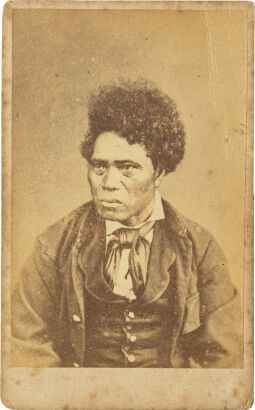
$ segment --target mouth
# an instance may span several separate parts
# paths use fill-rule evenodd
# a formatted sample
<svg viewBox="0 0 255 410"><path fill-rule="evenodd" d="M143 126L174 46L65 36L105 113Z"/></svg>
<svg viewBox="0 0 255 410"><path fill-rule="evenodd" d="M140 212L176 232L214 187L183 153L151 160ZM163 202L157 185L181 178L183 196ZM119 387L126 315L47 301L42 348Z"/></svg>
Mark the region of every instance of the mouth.
<svg viewBox="0 0 255 410"><path fill-rule="evenodd" d="M107 200L109 199L105 199L98 201L105 207L114 207L114 208L119 206L122 203L119 200L115 199Z"/></svg>

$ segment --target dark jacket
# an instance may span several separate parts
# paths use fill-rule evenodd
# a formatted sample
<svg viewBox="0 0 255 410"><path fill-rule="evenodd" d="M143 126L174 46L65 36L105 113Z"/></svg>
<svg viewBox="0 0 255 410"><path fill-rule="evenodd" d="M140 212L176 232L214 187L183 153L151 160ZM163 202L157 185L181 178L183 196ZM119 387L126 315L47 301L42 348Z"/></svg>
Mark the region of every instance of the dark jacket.
<svg viewBox="0 0 255 410"><path fill-rule="evenodd" d="M82 367L84 362L85 342L84 281L87 274L101 265L105 250L105 222L97 215L93 202L88 202L46 230L36 241L35 247L22 272L18 286L13 295L12 302L12 366L41 367ZM183 217L163 199L165 215L164 226L156 223L152 245L154 250L149 262L171 275L171 266L175 265L174 295L174 319L169 353L173 367L190 367L227 368L242 367L243 354L242 345L242 319L239 307L239 298L230 280L225 259L218 245L209 233L197 224ZM83 252L83 271L78 261ZM162 233L166 237L162 241Z"/></svg>

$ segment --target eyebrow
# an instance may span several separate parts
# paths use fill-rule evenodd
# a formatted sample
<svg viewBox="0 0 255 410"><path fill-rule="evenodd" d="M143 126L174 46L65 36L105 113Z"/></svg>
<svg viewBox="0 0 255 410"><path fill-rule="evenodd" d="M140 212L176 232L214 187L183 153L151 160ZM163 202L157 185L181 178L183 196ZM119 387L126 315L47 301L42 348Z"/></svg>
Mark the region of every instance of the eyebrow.
<svg viewBox="0 0 255 410"><path fill-rule="evenodd" d="M136 162L129 159L125 159L127 160L118 160L114 161L114 164L119 165L124 165L128 163L128 164L132 164L135 167L139 167L143 166L141 164Z"/></svg>
<svg viewBox="0 0 255 410"><path fill-rule="evenodd" d="M125 159L123 160L115 160L114 159L113 164L119 166L127 164L130 164L137 168L142 168L142 165L139 163L135 161L129 159ZM96 163L96 162L104 164L109 164L109 161L102 159L96 158L94 158L89 161L92 163Z"/></svg>

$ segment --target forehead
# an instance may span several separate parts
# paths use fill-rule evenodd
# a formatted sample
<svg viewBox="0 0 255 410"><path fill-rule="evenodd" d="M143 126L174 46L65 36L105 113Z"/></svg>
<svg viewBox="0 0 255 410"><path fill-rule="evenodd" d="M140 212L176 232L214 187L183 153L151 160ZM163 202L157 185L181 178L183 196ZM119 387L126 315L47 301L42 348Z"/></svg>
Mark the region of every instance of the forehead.
<svg viewBox="0 0 255 410"><path fill-rule="evenodd" d="M142 163L144 163L148 158L145 149L139 144L134 144L130 145L125 139L119 136L114 132L106 132L99 135L96 141L92 158L100 159L111 162L114 161L128 160L128 159Z"/></svg>

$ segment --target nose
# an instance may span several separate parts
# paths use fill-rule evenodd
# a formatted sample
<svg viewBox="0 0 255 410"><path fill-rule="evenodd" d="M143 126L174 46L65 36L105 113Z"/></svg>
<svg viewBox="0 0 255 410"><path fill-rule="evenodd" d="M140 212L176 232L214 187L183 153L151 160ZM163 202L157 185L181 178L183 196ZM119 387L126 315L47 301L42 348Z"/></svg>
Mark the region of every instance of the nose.
<svg viewBox="0 0 255 410"><path fill-rule="evenodd" d="M105 190L111 191L116 190L119 188L119 175L118 171L115 167L111 166L109 166L105 173L103 177L102 184L102 188Z"/></svg>

